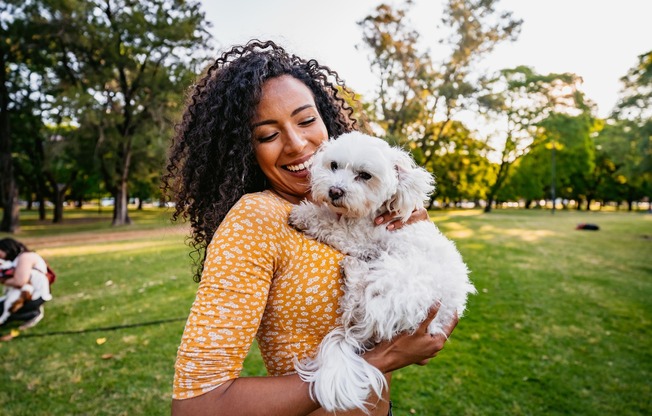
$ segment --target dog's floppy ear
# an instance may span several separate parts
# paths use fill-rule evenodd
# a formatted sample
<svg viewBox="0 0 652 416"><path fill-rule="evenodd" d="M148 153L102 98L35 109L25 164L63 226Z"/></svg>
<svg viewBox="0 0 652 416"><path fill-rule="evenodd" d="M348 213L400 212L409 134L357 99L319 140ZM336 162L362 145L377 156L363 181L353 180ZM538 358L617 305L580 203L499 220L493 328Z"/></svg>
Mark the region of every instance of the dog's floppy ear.
<svg viewBox="0 0 652 416"><path fill-rule="evenodd" d="M425 201L434 190L434 178L428 171L417 165L409 154L398 148L392 148L394 166L397 172L398 182L397 192L390 199L387 204L389 211L395 213L404 223L410 217L411 213Z"/></svg>

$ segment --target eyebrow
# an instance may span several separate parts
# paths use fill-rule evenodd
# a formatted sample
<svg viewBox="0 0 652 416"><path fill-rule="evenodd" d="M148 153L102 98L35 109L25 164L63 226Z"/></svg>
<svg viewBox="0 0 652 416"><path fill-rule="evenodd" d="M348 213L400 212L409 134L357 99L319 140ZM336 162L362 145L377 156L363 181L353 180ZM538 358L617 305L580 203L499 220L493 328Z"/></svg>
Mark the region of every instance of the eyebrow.
<svg viewBox="0 0 652 416"><path fill-rule="evenodd" d="M314 107L312 104L306 104L304 105L299 107L292 111L291 116L292 117L296 115L307 108ZM263 120L252 125L252 129L262 125L273 124L277 121L275 120Z"/></svg>

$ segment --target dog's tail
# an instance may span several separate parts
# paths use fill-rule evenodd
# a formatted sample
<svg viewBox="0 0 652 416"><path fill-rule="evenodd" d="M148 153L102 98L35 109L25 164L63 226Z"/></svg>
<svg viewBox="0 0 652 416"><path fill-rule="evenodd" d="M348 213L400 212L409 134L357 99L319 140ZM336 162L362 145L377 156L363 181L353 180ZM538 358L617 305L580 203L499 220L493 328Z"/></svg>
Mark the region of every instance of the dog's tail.
<svg viewBox="0 0 652 416"><path fill-rule="evenodd" d="M380 399L383 389L387 388L387 382L382 372L363 359L358 353L358 346L356 342L346 338L343 328L339 327L329 333L321 343L316 357L302 362L295 363L295 368L303 381L310 383L310 390L311 398L321 404L323 408L329 412L350 410L358 408L368 412L367 408L369 396L373 394Z"/></svg>

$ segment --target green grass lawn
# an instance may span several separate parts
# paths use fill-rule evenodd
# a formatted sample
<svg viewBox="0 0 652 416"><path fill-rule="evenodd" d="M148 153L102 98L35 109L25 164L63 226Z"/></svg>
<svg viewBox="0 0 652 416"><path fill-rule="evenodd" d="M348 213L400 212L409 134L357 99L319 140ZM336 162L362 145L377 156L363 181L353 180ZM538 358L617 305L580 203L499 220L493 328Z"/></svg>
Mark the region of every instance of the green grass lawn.
<svg viewBox="0 0 652 416"><path fill-rule="evenodd" d="M470 299L467 311L444 350L426 367L410 367L395 373L392 394L396 415L639 415L652 413L652 261L652 214L563 212L500 210L487 215L476 211L444 211L431 213L434 221L458 246L468 264L479 293ZM104 213L78 211L67 224L51 226L26 215L19 237L47 258L60 277L53 287L54 299L46 305L46 318L37 326L0 345L0 414L12 415L168 415L175 353L196 286L192 279L183 230L167 225L163 211L151 210L133 214L135 226L121 228L123 240L108 225L110 213L106 208ZM253 375L265 373L258 354L252 350L244 373ZM580 221L600 224L600 232L574 230ZM77 240L54 240L75 234L84 238ZM88 234L98 234L98 241L91 243L86 240Z"/></svg>

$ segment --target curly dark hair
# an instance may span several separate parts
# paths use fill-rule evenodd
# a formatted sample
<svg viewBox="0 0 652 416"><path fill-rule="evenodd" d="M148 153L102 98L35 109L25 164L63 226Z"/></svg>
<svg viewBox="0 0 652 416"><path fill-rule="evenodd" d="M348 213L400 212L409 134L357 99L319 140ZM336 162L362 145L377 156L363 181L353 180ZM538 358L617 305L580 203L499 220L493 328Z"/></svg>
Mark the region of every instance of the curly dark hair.
<svg viewBox="0 0 652 416"><path fill-rule="evenodd" d="M345 94L354 97L336 72L314 60L305 60L288 52L271 41L250 40L245 46L236 46L221 55L192 89L183 118L177 127L169 155L167 171L163 177L163 190L176 205L172 218L174 222L180 218L190 221L192 232L189 243L194 248L196 269L194 279L199 282L206 255L206 248L217 228L233 205L246 193L262 191L268 187L265 177L255 161L252 123L261 95L262 86L267 80L284 75L289 75L301 81L312 91L316 105L331 138L358 128L353 111L344 99Z"/></svg>

